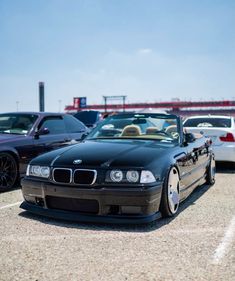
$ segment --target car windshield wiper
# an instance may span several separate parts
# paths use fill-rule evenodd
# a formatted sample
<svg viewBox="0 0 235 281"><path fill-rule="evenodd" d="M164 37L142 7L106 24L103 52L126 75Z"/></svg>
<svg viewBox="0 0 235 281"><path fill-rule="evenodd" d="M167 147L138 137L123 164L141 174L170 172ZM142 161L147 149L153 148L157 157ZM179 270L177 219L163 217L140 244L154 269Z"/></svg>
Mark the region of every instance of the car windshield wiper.
<svg viewBox="0 0 235 281"><path fill-rule="evenodd" d="M87 140L93 140L106 139L125 139L122 137L96 137L94 138L87 138Z"/></svg>

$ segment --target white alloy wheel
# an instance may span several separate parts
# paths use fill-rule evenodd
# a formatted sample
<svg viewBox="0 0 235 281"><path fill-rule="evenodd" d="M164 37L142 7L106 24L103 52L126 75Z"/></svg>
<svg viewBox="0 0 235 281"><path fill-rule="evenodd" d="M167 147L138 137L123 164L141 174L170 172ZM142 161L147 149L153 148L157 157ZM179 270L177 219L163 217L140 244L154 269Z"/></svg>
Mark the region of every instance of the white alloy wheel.
<svg viewBox="0 0 235 281"><path fill-rule="evenodd" d="M180 200L179 191L179 175L177 169L174 167L172 167L169 173L168 178L168 198L167 196L168 202L168 207L172 215L173 215L177 212L179 205Z"/></svg>

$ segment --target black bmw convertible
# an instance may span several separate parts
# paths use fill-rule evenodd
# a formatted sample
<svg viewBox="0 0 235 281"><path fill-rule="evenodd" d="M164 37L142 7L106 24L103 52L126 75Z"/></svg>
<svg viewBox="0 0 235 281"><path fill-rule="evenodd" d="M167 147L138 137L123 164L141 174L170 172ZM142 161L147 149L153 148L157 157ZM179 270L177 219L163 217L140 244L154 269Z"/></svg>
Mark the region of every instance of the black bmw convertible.
<svg viewBox="0 0 235 281"><path fill-rule="evenodd" d="M32 160L28 166L26 176L22 181L22 190L25 201L21 204L21 208L34 213L51 217L87 222L136 223L147 223L161 217L173 216L177 213L180 202L187 198L196 187L205 183L212 185L215 181L215 164L214 155L211 149L211 140L199 134L195 135L184 132L181 119L177 115L161 114L146 114L124 113L109 117L99 124L88 136L83 142L44 154Z"/></svg>

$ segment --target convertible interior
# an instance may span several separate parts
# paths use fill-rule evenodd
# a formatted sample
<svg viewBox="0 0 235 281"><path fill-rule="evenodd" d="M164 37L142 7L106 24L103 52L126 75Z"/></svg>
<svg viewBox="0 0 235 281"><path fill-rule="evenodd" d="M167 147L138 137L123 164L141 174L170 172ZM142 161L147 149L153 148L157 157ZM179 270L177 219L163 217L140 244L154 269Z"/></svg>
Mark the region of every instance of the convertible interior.
<svg viewBox="0 0 235 281"><path fill-rule="evenodd" d="M99 133L98 138L106 137L110 137L110 138L114 137L129 138L143 138L156 139L165 140L163 139L173 140L178 139L179 135L177 131L177 126L175 125L168 126L165 130L161 130L156 127L147 127L145 131L146 132L142 132L140 127L137 125L131 124L133 125L128 125L121 129L110 128L106 127L106 128L100 130Z"/></svg>

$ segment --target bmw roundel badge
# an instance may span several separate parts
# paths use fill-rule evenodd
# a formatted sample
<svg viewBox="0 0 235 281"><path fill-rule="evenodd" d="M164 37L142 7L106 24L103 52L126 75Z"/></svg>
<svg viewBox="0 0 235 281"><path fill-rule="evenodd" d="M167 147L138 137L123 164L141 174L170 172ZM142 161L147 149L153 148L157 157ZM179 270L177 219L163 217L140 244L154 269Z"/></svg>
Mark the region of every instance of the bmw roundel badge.
<svg viewBox="0 0 235 281"><path fill-rule="evenodd" d="M82 160L81 159L77 159L73 161L73 164L81 164L82 162Z"/></svg>

